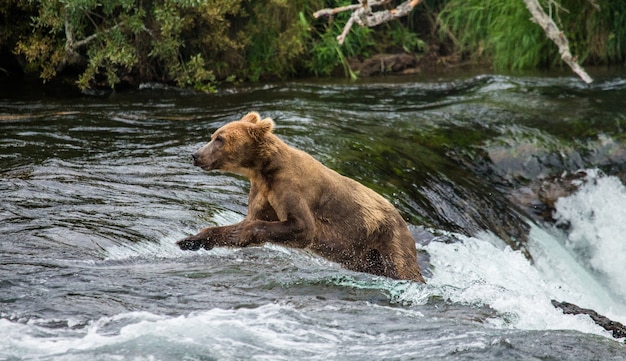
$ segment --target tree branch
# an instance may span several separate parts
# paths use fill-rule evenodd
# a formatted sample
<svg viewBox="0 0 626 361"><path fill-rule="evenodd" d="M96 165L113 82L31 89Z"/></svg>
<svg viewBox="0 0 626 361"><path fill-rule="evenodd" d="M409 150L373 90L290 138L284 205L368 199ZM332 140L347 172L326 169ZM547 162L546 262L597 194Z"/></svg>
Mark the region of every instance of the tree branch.
<svg viewBox="0 0 626 361"><path fill-rule="evenodd" d="M349 32L355 20L354 16L351 16L344 27L344 28L342 32L337 38L339 45L342 45L344 43L345 39L345 38Z"/></svg>
<svg viewBox="0 0 626 361"><path fill-rule="evenodd" d="M93 41L101 35L105 34L118 28L124 24L124 22L120 22L111 27L110 28L95 32L95 33L81 40L76 41L70 21L69 11L65 8L65 32L66 38L65 51L69 54L75 53L78 49L88 44Z"/></svg>
<svg viewBox="0 0 626 361"><path fill-rule="evenodd" d="M388 21L408 15L411 11L421 0L408 0L396 7L395 9L372 12L371 8L375 6L379 6L389 2L391 0L360 0L359 4L355 4L336 8L330 8L319 10L312 15L316 18L323 16L331 16L340 12L347 11L353 11L352 15L344 27L341 35L336 38L341 46L354 22L364 27L372 27Z"/></svg>
<svg viewBox="0 0 626 361"><path fill-rule="evenodd" d="M70 13L67 7L64 10L65 14L64 25L66 40L64 48L65 52L65 56L57 66L57 72L60 72L68 66L74 65L80 63L83 57L78 53L78 49L89 44L100 36L109 32L123 25L123 21L109 28L101 31L98 31L89 36L77 41L74 35L74 32L71 24Z"/></svg>
<svg viewBox="0 0 626 361"><path fill-rule="evenodd" d="M329 16L334 15L340 12L351 10L354 10L359 8L362 6L359 4L356 4L352 5L335 8L328 8L316 11L313 15L316 19L322 16Z"/></svg>
<svg viewBox="0 0 626 361"><path fill-rule="evenodd" d="M568 41L563 32L559 30L559 29L552 19L544 11L537 0L524 0L526 6L532 15L532 20L540 26L541 26L546 34L546 36L556 44L559 50L562 60L569 65L572 70L584 81L588 84L592 82L593 80L577 62L577 61L571 54Z"/></svg>

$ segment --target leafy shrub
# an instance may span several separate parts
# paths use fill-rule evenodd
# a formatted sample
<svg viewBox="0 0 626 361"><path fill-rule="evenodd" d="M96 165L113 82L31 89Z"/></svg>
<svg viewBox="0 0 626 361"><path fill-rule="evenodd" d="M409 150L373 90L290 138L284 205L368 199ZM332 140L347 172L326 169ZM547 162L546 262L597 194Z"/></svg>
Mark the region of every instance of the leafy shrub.
<svg viewBox="0 0 626 361"><path fill-rule="evenodd" d="M498 69L521 69L558 64L560 59L556 48L537 25L529 21L530 15L522 0L423 0L409 17L370 29L354 25L342 46L338 45L336 38L343 30L351 12L338 13L329 19L315 19L311 16L316 10L352 4L355 0L77 0L0 0L0 74L4 73L2 58L13 52L17 55L24 70L38 73L45 82L63 74L76 79L79 87L115 87L122 83L153 81L164 82L208 92L214 91L219 82L281 78L304 75L327 76L342 68L347 77L357 77L349 65L355 57L361 60L380 52L421 52L428 47L421 38L428 38L431 54L447 53L452 42L453 51L467 58L489 60ZM626 8L623 1L591 0L543 0L543 4L569 39L572 51L582 61L593 64L623 63L626 59ZM391 9L403 0L393 0L384 6ZM436 29L441 33L440 37L433 37Z"/></svg>
<svg viewBox="0 0 626 361"><path fill-rule="evenodd" d="M531 15L522 0L451 0L446 2L439 16L442 37L453 37L458 52L475 59L484 58L492 60L494 67L498 69L519 69L553 65L561 62L557 47L548 39L542 29L530 20ZM626 8L623 1L600 1L576 0L563 0L559 3L555 1L543 1L544 10L549 14L568 38L572 52L581 61L595 64L623 62L626 52Z"/></svg>

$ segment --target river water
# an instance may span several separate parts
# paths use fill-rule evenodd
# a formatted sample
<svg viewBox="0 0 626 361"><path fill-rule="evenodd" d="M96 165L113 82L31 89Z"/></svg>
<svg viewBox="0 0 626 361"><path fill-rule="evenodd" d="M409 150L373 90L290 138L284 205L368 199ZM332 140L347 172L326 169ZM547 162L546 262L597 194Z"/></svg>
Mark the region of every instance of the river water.
<svg viewBox="0 0 626 361"><path fill-rule="evenodd" d="M21 85L2 84L0 102L0 360L425 360L625 360L626 345L583 315L565 315L551 305L551 300L571 302L626 324L626 172L626 74L599 75L589 87L572 77L465 75L443 78L385 78L356 82L297 81L229 89L215 95L196 94L148 84L138 90L97 97L78 97ZM209 139L212 130L253 110L276 120L276 133L288 143L308 152L329 166L375 189L397 206L415 235L427 284L423 285L352 272L306 252L275 246L183 252L174 243L208 225L224 225L239 221L246 214L248 181L228 174L205 173L191 165L190 153ZM538 216L539 203L521 201L537 181L584 170L576 190L558 200L550 222Z"/></svg>

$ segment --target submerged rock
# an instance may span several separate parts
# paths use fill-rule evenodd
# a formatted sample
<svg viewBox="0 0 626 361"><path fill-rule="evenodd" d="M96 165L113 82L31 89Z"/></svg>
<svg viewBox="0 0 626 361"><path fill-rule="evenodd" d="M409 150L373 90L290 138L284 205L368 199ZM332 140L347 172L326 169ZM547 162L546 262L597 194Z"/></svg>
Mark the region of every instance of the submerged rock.
<svg viewBox="0 0 626 361"><path fill-rule="evenodd" d="M599 314L595 311L590 309L586 309L570 303L566 302L559 302L555 300L551 300L553 306L562 310L564 314L571 314L575 315L582 314L587 315L597 324L602 327L606 330L612 332L613 337L619 339L626 338L626 326L618 322L611 320L604 316Z"/></svg>
<svg viewBox="0 0 626 361"><path fill-rule="evenodd" d="M508 198L514 203L520 205L531 216L538 220L547 221L551 223L555 222L554 216L556 202L561 198L569 196L576 192L586 181L587 173L583 171L579 171L574 173L565 173L559 176L555 176L535 179L529 185L512 190Z"/></svg>

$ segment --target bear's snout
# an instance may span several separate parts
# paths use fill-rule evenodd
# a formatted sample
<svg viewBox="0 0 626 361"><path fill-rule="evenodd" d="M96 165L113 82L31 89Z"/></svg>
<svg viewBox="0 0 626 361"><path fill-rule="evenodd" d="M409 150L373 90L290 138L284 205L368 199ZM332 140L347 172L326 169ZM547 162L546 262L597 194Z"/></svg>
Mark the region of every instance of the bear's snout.
<svg viewBox="0 0 626 361"><path fill-rule="evenodd" d="M215 169L215 159L211 155L207 153L206 149L204 147L199 149L193 153L191 155L193 161L193 165L201 168L205 170L211 170Z"/></svg>
<svg viewBox="0 0 626 361"><path fill-rule="evenodd" d="M204 161L205 161L203 164L203 158L200 152L201 151L197 151L191 154L191 156L193 161L193 165L205 169L207 166L206 162L206 158Z"/></svg>

